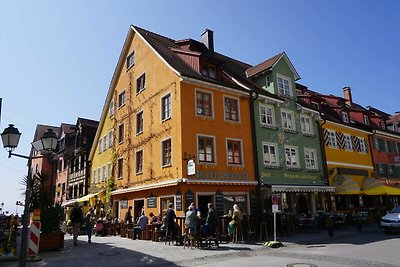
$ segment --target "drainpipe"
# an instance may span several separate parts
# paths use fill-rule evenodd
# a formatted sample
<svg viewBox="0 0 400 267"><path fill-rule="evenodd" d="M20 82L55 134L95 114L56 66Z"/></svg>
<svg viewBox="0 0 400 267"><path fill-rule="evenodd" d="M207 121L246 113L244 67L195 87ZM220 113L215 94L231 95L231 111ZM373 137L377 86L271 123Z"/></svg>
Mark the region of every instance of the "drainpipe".
<svg viewBox="0 0 400 267"><path fill-rule="evenodd" d="M318 123L318 127L319 135L321 146L321 151L323 170L323 175L328 178L326 178L326 183L329 187L329 180L327 167L327 163L325 150L325 146L323 132L323 128L322 128L326 123L326 119L322 116L324 115L320 110L319 112L321 119L322 117L323 123L321 124ZM328 200L332 203L331 192L330 194L329 192L330 199ZM331 203L331 208L332 206L332 204Z"/></svg>
<svg viewBox="0 0 400 267"><path fill-rule="evenodd" d="M250 90L249 93L250 102L251 126L251 133L253 146L254 166L255 175L257 176L257 180L258 184L257 186L256 193L257 203L259 203L259 207L260 206L261 200L261 186L262 186L259 173L259 164L258 160L256 132L255 125L255 120L254 103L258 98L258 93L253 91L254 90ZM256 210L260 213L260 207Z"/></svg>

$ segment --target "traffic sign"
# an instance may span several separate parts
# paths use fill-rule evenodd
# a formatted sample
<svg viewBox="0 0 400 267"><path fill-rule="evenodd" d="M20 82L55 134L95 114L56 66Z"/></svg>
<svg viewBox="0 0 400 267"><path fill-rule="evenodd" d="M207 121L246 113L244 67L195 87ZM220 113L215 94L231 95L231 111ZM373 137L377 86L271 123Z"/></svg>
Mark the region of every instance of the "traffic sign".
<svg viewBox="0 0 400 267"><path fill-rule="evenodd" d="M278 195L277 194L273 194L272 197L272 204L274 205L278 205Z"/></svg>

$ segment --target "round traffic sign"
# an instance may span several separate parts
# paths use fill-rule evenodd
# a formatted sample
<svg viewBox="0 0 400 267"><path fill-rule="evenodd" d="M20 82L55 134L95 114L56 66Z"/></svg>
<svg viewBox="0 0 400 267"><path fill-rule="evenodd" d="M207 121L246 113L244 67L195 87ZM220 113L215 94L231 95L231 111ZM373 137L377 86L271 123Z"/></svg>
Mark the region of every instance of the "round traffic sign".
<svg viewBox="0 0 400 267"><path fill-rule="evenodd" d="M278 203L278 195L277 194L273 194L272 197L272 204L277 205Z"/></svg>

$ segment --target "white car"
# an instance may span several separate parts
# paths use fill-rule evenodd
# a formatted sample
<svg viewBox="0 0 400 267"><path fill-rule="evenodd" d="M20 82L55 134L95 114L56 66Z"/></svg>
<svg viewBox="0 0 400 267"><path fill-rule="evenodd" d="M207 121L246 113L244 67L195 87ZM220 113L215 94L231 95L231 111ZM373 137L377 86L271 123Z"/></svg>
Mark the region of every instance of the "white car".
<svg viewBox="0 0 400 267"><path fill-rule="evenodd" d="M384 216L381 218L380 222L380 226L383 230L385 232L395 232L400 231L400 206L397 206L390 211Z"/></svg>

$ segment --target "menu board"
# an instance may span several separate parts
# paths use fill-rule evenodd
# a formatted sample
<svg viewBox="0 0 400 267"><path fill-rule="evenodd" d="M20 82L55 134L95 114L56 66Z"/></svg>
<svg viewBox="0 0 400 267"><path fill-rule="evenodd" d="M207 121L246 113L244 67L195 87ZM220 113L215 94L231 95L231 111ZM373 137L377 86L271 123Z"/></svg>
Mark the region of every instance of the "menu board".
<svg viewBox="0 0 400 267"><path fill-rule="evenodd" d="M223 194L222 192L218 190L215 195L215 203L216 201L215 205L218 215L221 216L224 214L223 196Z"/></svg>
<svg viewBox="0 0 400 267"><path fill-rule="evenodd" d="M157 198L152 196L153 197L148 197L147 200L147 208L156 208L157 206Z"/></svg>
<svg viewBox="0 0 400 267"><path fill-rule="evenodd" d="M194 195L193 193L190 189L186 192L185 197L185 204L187 210L188 208L193 201L194 203Z"/></svg>
<svg viewBox="0 0 400 267"><path fill-rule="evenodd" d="M121 208L128 208L128 200L121 200L120 202Z"/></svg>
<svg viewBox="0 0 400 267"><path fill-rule="evenodd" d="M178 211L182 211L182 194L177 194L176 197L176 210Z"/></svg>

